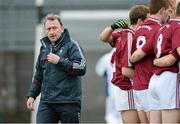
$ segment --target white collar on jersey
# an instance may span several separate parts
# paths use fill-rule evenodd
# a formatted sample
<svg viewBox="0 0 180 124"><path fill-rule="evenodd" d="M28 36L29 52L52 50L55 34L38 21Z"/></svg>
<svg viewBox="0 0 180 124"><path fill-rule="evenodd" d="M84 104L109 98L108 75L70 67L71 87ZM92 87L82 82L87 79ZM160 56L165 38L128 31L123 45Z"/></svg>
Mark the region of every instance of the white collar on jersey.
<svg viewBox="0 0 180 124"><path fill-rule="evenodd" d="M179 23L180 19L180 18L172 18L174 19L170 19L170 21L178 21Z"/></svg>
<svg viewBox="0 0 180 124"><path fill-rule="evenodd" d="M151 18L153 17L148 17L148 19L157 23L160 25L161 25L161 24L159 19Z"/></svg>

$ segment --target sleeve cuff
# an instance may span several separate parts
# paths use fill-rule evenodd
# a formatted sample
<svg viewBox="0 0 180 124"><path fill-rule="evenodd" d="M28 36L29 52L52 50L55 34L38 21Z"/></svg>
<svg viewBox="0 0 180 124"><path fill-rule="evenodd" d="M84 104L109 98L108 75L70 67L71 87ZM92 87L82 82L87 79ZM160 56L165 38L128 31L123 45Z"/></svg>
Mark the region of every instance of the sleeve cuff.
<svg viewBox="0 0 180 124"><path fill-rule="evenodd" d="M180 57L176 50L176 49L173 50L169 52L169 53L175 57L176 59L180 59Z"/></svg>

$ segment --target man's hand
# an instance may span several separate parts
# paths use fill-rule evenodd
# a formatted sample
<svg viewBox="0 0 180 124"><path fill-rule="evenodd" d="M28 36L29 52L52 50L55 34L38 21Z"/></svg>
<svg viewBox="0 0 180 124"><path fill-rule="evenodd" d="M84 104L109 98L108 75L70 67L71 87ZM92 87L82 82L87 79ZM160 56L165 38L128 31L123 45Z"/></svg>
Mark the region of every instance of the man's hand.
<svg viewBox="0 0 180 124"><path fill-rule="evenodd" d="M48 62L49 62L53 64L57 64L60 58L58 55L51 53L50 52L47 56L47 58Z"/></svg>
<svg viewBox="0 0 180 124"><path fill-rule="evenodd" d="M169 55L166 55L160 58L156 59L154 59L153 64L158 67L168 67L173 65L177 60L172 54L167 54Z"/></svg>
<svg viewBox="0 0 180 124"><path fill-rule="evenodd" d="M27 104L27 108L31 111L34 111L33 105L34 101L34 98L33 97L29 97L26 104Z"/></svg>
<svg viewBox="0 0 180 124"><path fill-rule="evenodd" d="M112 23L111 27L113 30L120 28L124 29L128 28L128 24L124 21L120 19L121 20L117 20L113 25Z"/></svg>

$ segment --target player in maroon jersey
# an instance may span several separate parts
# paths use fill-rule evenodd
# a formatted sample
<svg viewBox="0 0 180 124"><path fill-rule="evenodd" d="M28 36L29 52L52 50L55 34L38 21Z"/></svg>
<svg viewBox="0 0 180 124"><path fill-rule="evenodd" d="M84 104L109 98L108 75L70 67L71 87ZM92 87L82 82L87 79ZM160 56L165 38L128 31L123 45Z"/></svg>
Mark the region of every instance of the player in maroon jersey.
<svg viewBox="0 0 180 124"><path fill-rule="evenodd" d="M153 63L155 63L153 64L159 67L165 67L173 65L177 60L172 54L169 54L162 57L158 58L155 59ZM175 19L179 19L180 17L180 3L178 1L180 1L180 0L177 0L177 2L178 6L177 4L176 15ZM178 50L177 51L180 56L180 47L177 46L180 46L180 42L179 41L175 42L174 44L172 44L178 48L174 50ZM173 14L174 13L176 13L174 12L172 10L172 16ZM178 27L177 31L178 33L179 31L178 30L180 30ZM175 10L174 8L173 10ZM176 39L178 40L178 38Z"/></svg>
<svg viewBox="0 0 180 124"><path fill-rule="evenodd" d="M157 59L154 60L154 64L157 66L154 69L154 74L151 79L150 82L149 86L150 100L150 106L153 111L154 109L154 113L152 110L152 120L153 122L174 123L180 123L180 83L178 78L177 80L177 74L179 71L178 62L176 61L177 59L178 61L180 53L178 56L177 52L179 48L180 44L180 39L179 41L180 35L180 4L179 2L176 13L176 18L172 18L175 14L175 12L171 14L172 19L170 19L169 23L163 26L158 32L155 37L154 49L154 53L155 53ZM165 58L165 56L167 60L167 56L171 61L164 63ZM176 6L175 2L173 6ZM172 12L176 10L172 9ZM158 120L161 118L163 120ZM173 0L171 0L172 3ZM159 114L156 113L159 112Z"/></svg>
<svg viewBox="0 0 180 124"><path fill-rule="evenodd" d="M148 123L149 121L149 114L150 108L149 110L148 88L149 82L151 77L153 73L153 63L152 65L153 59L153 49L152 45L154 41L154 37L157 31L161 26L161 24L166 22L168 16L167 14L167 10L169 7L169 2L166 0L149 0L149 2L150 18L142 25L139 28L136 32L133 41L132 49L132 53L131 62L134 63L135 70L134 74L133 83L133 87L135 91L135 98L138 108L139 117L140 117L142 123Z"/></svg>
<svg viewBox="0 0 180 124"><path fill-rule="evenodd" d="M131 78L133 77L133 71L132 66L129 61L129 60L131 53L131 48L134 32L140 24L142 24L146 18L149 12L148 8L143 5L138 5L133 7L132 8L129 15L129 16L131 24L128 29L123 29L125 30L120 29L114 31L114 26L109 26L103 30L100 36L100 37L103 42L110 43L114 48L115 46L116 50L113 56L114 63L115 67L115 71L113 75L112 83L120 88L118 93L117 91L117 95L116 100L117 110L121 112L123 121L125 123L140 123L139 118L136 109L134 101L134 99L132 87L132 83L130 79Z"/></svg>

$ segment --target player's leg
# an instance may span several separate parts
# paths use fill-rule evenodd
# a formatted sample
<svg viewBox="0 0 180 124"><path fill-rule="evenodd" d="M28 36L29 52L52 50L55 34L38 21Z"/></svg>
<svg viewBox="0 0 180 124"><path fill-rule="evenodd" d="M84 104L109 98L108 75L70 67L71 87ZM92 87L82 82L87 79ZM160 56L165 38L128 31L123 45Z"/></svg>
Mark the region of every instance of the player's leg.
<svg viewBox="0 0 180 124"><path fill-rule="evenodd" d="M138 115L141 123L149 123L149 120L147 116L146 112L142 111L138 111Z"/></svg>
<svg viewBox="0 0 180 124"><path fill-rule="evenodd" d="M140 123L139 117L137 111L138 110L123 110L125 111L121 111L121 113L122 119L124 123Z"/></svg>
<svg viewBox="0 0 180 124"><path fill-rule="evenodd" d="M149 118L150 123L162 123L161 111L160 106L160 100L158 95L159 95L158 91L157 90L158 85L160 80L159 81L159 76L154 74L151 78L150 80L149 87L148 92L149 90L149 102L150 116L150 120Z"/></svg>
<svg viewBox="0 0 180 124"><path fill-rule="evenodd" d="M169 110L162 110L162 117L163 123L180 123L180 109L173 109Z"/></svg>
<svg viewBox="0 0 180 124"><path fill-rule="evenodd" d="M146 115L149 122L150 119L150 109L147 113L146 111Z"/></svg>
<svg viewBox="0 0 180 124"><path fill-rule="evenodd" d="M149 103L148 94L148 90L146 89L147 90L143 90L135 91L135 103L138 111L138 115L141 123L149 123Z"/></svg>
<svg viewBox="0 0 180 124"><path fill-rule="evenodd" d="M161 112L161 110L151 110L150 113L150 122L153 123L162 123Z"/></svg>
<svg viewBox="0 0 180 124"><path fill-rule="evenodd" d="M160 99L161 104L160 104L162 111L162 122L165 123L180 123L180 103L179 105L180 101L179 90L180 92L179 85L180 84L179 81L177 79L177 73L174 73L166 71L161 74L161 88L159 89Z"/></svg>
<svg viewBox="0 0 180 124"><path fill-rule="evenodd" d="M140 122L139 119L136 108L135 109L135 104L134 99L133 90L127 90L129 91L121 90L119 87L119 91L117 95L116 96L116 100L115 98L116 103L116 107L117 111L120 111L121 112L121 116L123 121L123 123L138 123Z"/></svg>

